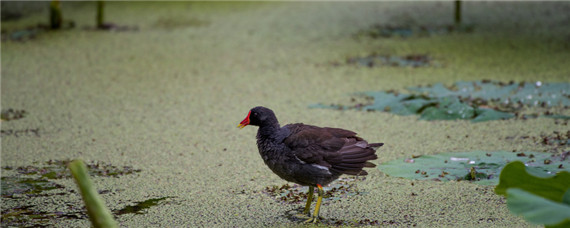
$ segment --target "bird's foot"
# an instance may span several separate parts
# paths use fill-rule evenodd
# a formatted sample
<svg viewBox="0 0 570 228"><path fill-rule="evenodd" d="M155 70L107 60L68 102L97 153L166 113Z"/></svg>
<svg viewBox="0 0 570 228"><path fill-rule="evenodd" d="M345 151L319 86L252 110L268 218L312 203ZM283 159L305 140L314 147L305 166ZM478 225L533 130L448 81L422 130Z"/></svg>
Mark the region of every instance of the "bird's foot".
<svg viewBox="0 0 570 228"><path fill-rule="evenodd" d="M296 219L303 220L309 219L313 218L309 215L310 214L304 213L299 212L297 213L294 215L293 215Z"/></svg>
<svg viewBox="0 0 570 228"><path fill-rule="evenodd" d="M304 213L302 209L302 208L300 209L295 209L287 212L287 216L290 220L298 222L302 222L312 217L310 215L309 213Z"/></svg>
<svg viewBox="0 0 570 228"><path fill-rule="evenodd" d="M317 217L315 217L311 216L310 218L304 221L304 223L318 223L319 218Z"/></svg>

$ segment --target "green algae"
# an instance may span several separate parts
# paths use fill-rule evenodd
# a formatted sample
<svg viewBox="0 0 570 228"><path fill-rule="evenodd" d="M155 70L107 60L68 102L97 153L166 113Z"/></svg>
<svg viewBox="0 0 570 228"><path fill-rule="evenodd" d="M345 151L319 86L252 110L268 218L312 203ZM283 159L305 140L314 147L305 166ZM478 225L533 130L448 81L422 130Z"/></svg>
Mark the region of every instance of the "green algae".
<svg viewBox="0 0 570 228"><path fill-rule="evenodd" d="M295 205L281 205L258 191L269 185L281 185L285 183L266 168L256 152L253 129L247 137L236 133L233 123L242 119L243 111L256 105L272 106L284 124L294 121L353 130L367 139L387 142L387 148L381 152L380 162L421 152L426 154L474 148L535 151L542 148L533 142L503 141L505 137L520 134L538 135L543 132L566 131L565 121L542 118L525 121L498 121L473 125L466 121L427 122L395 115L351 111L341 112L305 108L307 103L325 100L355 91L385 90L423 84L492 78L505 81L540 80L546 82L567 80L567 64L566 31L560 27L566 19L561 2L519 3L491 2L469 4L470 19L479 21L476 33L439 36L435 39L386 39L358 42L350 37L355 31L380 21L390 21L392 15L411 15L427 23L437 23L450 15L448 10L434 2L330 3L299 2L293 3L262 3L269 6L256 7L255 3L235 8L236 3L107 2L106 9L110 18L122 24L137 25L141 29L136 33L99 33L77 30L45 34L30 42L7 42L2 44L2 105L22 108L41 115L19 121L2 122L2 129L19 129L40 126L51 134L38 140L20 137L2 137L2 165L20 166L47 159L80 157L119 164L135 164L149 171L137 177L95 179L106 189L123 188L119 195L113 191L103 196L107 202L138 201L152 196L175 195L184 203L150 208L145 216L127 215L119 219L123 226L201 227L208 226L272 227L301 225L280 216ZM370 193L334 202L322 208L321 217L347 221L376 220L385 225L429 227L449 226L528 227L532 225L509 213L503 200L482 186L465 183L445 183L389 178L374 170L358 187ZM317 64L369 52L380 47L389 54L400 56L410 53L427 53L444 63L445 67L398 68L330 67ZM187 27L166 32L154 26L158 19L184 15L210 21L210 26ZM66 11L80 26L93 24L93 7ZM48 197L26 201L46 211L55 211L52 203L69 202L67 197ZM51 220L50 226L89 227L86 218L71 220ZM245 190L245 194L234 194L229 190ZM41 14L37 21L46 20Z"/></svg>

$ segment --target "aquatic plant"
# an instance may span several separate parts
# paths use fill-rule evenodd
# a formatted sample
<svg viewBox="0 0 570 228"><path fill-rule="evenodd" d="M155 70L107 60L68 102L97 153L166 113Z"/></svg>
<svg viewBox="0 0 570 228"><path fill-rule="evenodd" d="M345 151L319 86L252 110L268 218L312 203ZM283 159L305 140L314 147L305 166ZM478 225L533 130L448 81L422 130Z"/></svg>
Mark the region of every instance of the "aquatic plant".
<svg viewBox="0 0 570 228"><path fill-rule="evenodd" d="M538 173L542 173L546 175L551 175L560 171L570 171L570 166L563 156L540 152L515 152L499 151L495 152L479 151L467 152L444 153L433 155L420 155L386 162L377 166L379 170L391 176L400 177L411 179L442 181L468 181L479 184L486 185L494 185L498 183L501 171L506 164L512 161L518 161L523 162L531 169Z"/></svg>
<svg viewBox="0 0 570 228"><path fill-rule="evenodd" d="M500 184L495 188L495 192L500 195L506 196L507 200L507 206L512 213L523 216L527 220L532 223L545 225L545 227L570 227L570 172L562 171L553 176L537 172L530 167L519 161L515 161L506 165L500 175Z"/></svg>
<svg viewBox="0 0 570 228"><path fill-rule="evenodd" d="M79 188L81 194L86 206L88 214L93 226L97 228L101 227L110 228L118 226L109 210L105 205L103 201L100 197L89 176L86 165L80 160L75 160L67 164Z"/></svg>
<svg viewBox="0 0 570 228"><path fill-rule="evenodd" d="M539 81L533 83L525 82L518 83L512 82L506 83L488 80L480 81L460 81L448 87L440 83L432 85L411 87L407 88L408 93L402 93L394 90L382 91L356 92L352 97L352 104L345 105L341 104L333 104L327 105L321 103L310 105L311 108L328 108L340 110L353 109L368 111L380 111L389 112L400 115L419 115L422 120L452 120L461 119L476 122L515 118L515 117L524 118L541 116L541 114L535 113L529 115L522 112L531 107L547 108L556 107L564 109L570 108L570 83L543 83ZM570 116L545 111L542 116L567 120Z"/></svg>

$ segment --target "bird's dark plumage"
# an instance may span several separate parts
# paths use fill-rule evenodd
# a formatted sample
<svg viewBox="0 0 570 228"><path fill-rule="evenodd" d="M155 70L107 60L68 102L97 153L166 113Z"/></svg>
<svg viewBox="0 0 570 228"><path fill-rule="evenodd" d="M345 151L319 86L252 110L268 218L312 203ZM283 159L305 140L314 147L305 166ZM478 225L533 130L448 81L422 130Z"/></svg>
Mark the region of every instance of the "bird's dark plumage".
<svg viewBox="0 0 570 228"><path fill-rule="evenodd" d="M275 174L288 181L311 187L311 197L313 187L329 184L343 174L356 175L367 175L363 168L376 166L368 161L377 159L376 149L384 143L370 143L357 136L355 132L338 128L319 127L300 123L286 125L281 128L273 111L267 108L259 106L250 110L248 116L240 123L239 127L250 125L259 126L257 137L257 143L260 154L266 164ZM319 214L317 208L315 214Z"/></svg>
<svg viewBox="0 0 570 228"><path fill-rule="evenodd" d="M283 179L303 185L315 186L317 184L325 185L336 179L342 174L357 175L367 175L367 171L361 170L365 167L375 167L375 165L367 161L378 159L374 151L384 143L370 143L357 136L355 132L338 128L319 127L300 123L290 124L280 127L277 119L272 110L260 106L252 109L244 121L249 122L243 126L252 125L259 126L257 141L259 151L265 163L269 166L271 170Z"/></svg>

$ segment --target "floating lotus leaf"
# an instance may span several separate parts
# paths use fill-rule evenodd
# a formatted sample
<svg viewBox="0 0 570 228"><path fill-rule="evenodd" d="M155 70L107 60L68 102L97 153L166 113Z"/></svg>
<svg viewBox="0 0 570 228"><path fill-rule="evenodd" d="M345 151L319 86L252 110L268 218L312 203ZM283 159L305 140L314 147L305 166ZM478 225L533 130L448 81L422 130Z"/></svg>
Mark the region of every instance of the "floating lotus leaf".
<svg viewBox="0 0 570 228"><path fill-rule="evenodd" d="M475 118L472 119L472 122L479 122L492 120L513 118L514 114L498 111L493 109L485 108L479 108L475 109Z"/></svg>
<svg viewBox="0 0 570 228"><path fill-rule="evenodd" d="M456 97L444 97L440 99L437 106L432 106L425 109L421 114L420 119L433 120L443 120L466 119L472 119L475 115L475 110L473 107L462 102Z"/></svg>
<svg viewBox="0 0 570 228"><path fill-rule="evenodd" d="M505 166L500 175L500 183L495 189L496 194L507 196L507 205L510 211L517 215L521 215L527 220L533 223L546 225L546 227L566 227L570 226L570 173L567 171L560 171L554 175L545 175L544 173L538 172L522 162L511 162ZM566 166L570 162L566 161Z"/></svg>
<svg viewBox="0 0 570 228"><path fill-rule="evenodd" d="M558 202L552 201L518 188L510 188L506 191L508 195L507 200L507 205L510 211L518 215L522 215L527 220L536 224L544 224L547 228L554 227L570 227L570 205Z"/></svg>
<svg viewBox="0 0 570 228"><path fill-rule="evenodd" d="M550 176L560 171L570 171L570 161L565 161L560 156L552 157L550 153L532 152L510 152L502 151L494 152L478 151L468 152L446 153L431 155L423 155L413 158L404 158L383 163L377 166L381 171L391 176L400 177L411 179L445 181L453 180L462 181L470 181L484 185L494 185L498 183L500 173L502 169L508 162L515 161L520 161L527 165L529 169L546 176Z"/></svg>
<svg viewBox="0 0 570 228"><path fill-rule="evenodd" d="M471 81L470 82L462 81L456 83L449 88L440 83L425 87L411 87L407 89L412 92L428 94L428 96L437 98L451 96L466 98L478 98L495 101L506 104L519 102L526 105L535 106L540 105L544 102L546 106L570 106L570 83L544 83L540 82L530 83L503 83L495 81Z"/></svg>
<svg viewBox="0 0 570 228"><path fill-rule="evenodd" d="M390 91L373 91L356 93L355 97L366 97L366 102L353 105L328 105L316 104L309 106L315 108L356 109L371 111L380 111L389 112L400 115L408 115L415 114L420 115L420 119L427 120L448 120L463 119L475 122L514 118L515 112L523 106L533 107L531 106L551 107L556 106L566 108L570 108L570 83L544 83L540 82L530 83L505 83L494 81L485 80L481 81L461 81L447 87L440 82L429 86L408 87L409 94ZM564 119L569 119L569 116L554 113L550 113L544 117ZM528 117L538 117L540 114L532 114Z"/></svg>

